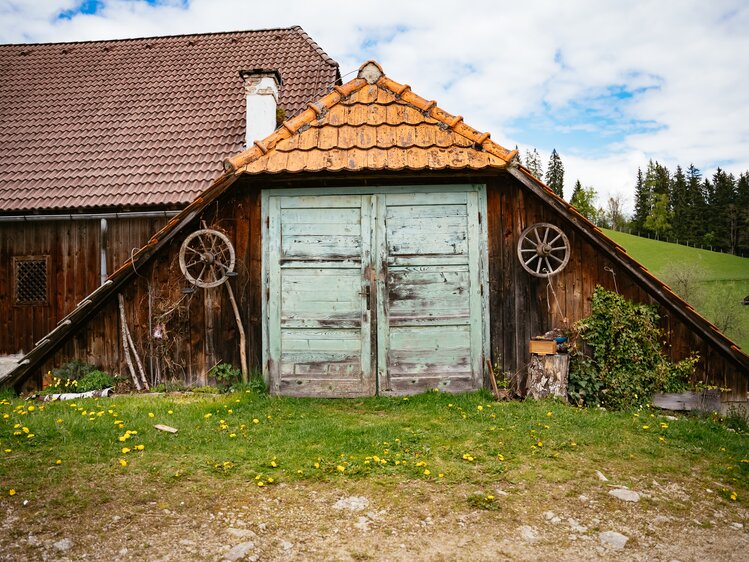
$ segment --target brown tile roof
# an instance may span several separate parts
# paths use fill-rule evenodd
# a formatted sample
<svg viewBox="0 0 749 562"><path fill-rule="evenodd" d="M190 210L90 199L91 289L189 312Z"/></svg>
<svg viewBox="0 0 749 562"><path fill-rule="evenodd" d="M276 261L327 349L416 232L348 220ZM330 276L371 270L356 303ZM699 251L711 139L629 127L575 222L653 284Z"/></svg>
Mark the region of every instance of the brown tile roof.
<svg viewBox="0 0 749 562"><path fill-rule="evenodd" d="M205 189L221 171L221 159L244 148L244 87L238 71L262 67L279 69L283 79L279 103L291 117L303 110L307 102L326 93L340 76L338 66L299 26L283 29L61 44L0 45L0 212L176 205L186 205Z"/></svg>
<svg viewBox="0 0 749 562"><path fill-rule="evenodd" d="M433 101L429 101L411 92L409 86L398 83L385 76L377 63L370 61L361 66L358 77L310 104L306 110L286 122L273 134L241 153L225 161L225 168L251 174L259 173L378 170L420 170L504 168L516 154L491 141L488 133L482 133L465 124L460 116L454 116L444 111Z"/></svg>

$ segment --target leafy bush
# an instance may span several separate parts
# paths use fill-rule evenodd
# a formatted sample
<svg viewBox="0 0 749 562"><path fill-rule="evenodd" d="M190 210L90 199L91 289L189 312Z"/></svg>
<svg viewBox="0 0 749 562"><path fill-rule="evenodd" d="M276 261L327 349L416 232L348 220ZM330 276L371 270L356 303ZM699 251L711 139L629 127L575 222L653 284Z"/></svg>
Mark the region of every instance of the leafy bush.
<svg viewBox="0 0 749 562"><path fill-rule="evenodd" d="M49 386L40 393L42 394L82 393L114 386L115 380L111 375L98 369L93 365L77 360L73 360L58 368L52 370L49 374L51 377L51 382Z"/></svg>
<svg viewBox="0 0 749 562"><path fill-rule="evenodd" d="M221 362L213 367L209 372L209 376L214 377L217 384L224 389L228 389L233 384L241 380L241 370L230 364Z"/></svg>
<svg viewBox="0 0 749 562"><path fill-rule="evenodd" d="M112 387L114 386L115 382L114 378L107 373L99 370L93 370L78 380L78 383L76 387L77 392L87 392Z"/></svg>
<svg viewBox="0 0 749 562"><path fill-rule="evenodd" d="M616 293L597 287L593 294L591 315L579 321L575 326L578 334L592 352L590 359L579 355L574 357L570 375L571 399L594 405L599 404L616 410L643 404L656 392L679 392L686 389L698 357L693 356L676 363L671 362L662 352L662 331L658 328L659 316L655 306L632 303Z"/></svg>
<svg viewBox="0 0 749 562"><path fill-rule="evenodd" d="M96 370L96 366L77 360L71 360L60 367L52 370L51 373L54 377L58 378L64 381L66 380L75 381L79 380L88 374Z"/></svg>

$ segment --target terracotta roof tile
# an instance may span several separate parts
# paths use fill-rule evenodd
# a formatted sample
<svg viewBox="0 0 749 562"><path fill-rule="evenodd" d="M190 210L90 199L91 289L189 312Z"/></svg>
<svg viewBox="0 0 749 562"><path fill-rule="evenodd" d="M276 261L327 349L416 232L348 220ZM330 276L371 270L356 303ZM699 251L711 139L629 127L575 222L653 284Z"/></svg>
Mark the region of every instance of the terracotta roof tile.
<svg viewBox="0 0 749 562"><path fill-rule="evenodd" d="M278 68L283 78L279 102L290 118L305 110L308 102L326 93L339 76L337 64L299 27L280 29L111 41L52 44L0 45L0 212L173 205L186 205L221 172L221 159L243 148L245 124L245 101L240 69Z"/></svg>
<svg viewBox="0 0 749 562"><path fill-rule="evenodd" d="M516 154L491 141L488 133L481 133L464 123L462 117L449 114L435 103L412 93L409 86L398 83L383 75L380 66L371 61L361 66L358 77L312 103L305 110L263 141L263 150L254 147L225 161L225 169L252 174L266 173L334 171L343 170L459 169L504 168Z"/></svg>

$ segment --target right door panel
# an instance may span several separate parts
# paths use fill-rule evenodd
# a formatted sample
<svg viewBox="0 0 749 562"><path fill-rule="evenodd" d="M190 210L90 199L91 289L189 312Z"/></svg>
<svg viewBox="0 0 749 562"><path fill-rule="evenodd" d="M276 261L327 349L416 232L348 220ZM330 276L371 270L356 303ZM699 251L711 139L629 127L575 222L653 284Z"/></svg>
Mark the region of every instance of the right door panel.
<svg viewBox="0 0 749 562"><path fill-rule="evenodd" d="M482 359L482 312L479 269L479 238L478 194L474 192L445 192L439 193L385 194L378 198L377 226L378 270L378 315L377 334L379 391L383 394L410 394L436 388L453 391L469 390L481 387Z"/></svg>

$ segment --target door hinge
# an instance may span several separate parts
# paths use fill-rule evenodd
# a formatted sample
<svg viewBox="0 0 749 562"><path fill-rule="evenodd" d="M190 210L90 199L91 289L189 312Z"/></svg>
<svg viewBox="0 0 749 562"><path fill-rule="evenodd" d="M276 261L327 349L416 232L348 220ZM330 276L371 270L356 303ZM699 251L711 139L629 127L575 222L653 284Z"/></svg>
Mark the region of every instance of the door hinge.
<svg viewBox="0 0 749 562"><path fill-rule="evenodd" d="M484 292L484 287L483 283L481 284L480 285L480 296L482 296L483 298Z"/></svg>
<svg viewBox="0 0 749 562"><path fill-rule="evenodd" d="M270 292L268 287L267 286L265 291L266 295L266 302L269 302L270 296Z"/></svg>
<svg viewBox="0 0 749 562"><path fill-rule="evenodd" d="M478 214L478 221L480 225L482 222L482 214L480 211Z"/></svg>
<svg viewBox="0 0 749 562"><path fill-rule="evenodd" d="M270 217L268 217L270 216L266 217L265 224L266 222L266 228L269 228L270 224Z"/></svg>

